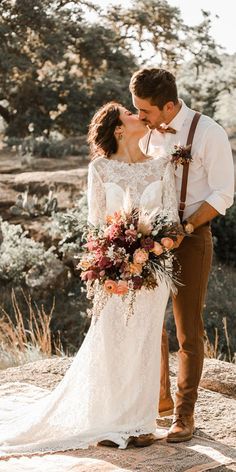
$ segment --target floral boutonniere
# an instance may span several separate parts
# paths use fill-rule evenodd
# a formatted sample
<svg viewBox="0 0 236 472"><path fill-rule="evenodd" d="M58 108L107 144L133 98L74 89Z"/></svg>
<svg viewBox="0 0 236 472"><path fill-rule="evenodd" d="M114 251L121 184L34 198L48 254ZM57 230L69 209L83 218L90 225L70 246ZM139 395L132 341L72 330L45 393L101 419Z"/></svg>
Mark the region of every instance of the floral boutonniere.
<svg viewBox="0 0 236 472"><path fill-rule="evenodd" d="M170 155L171 157L171 162L175 165L175 169L177 169L177 166L180 165L184 165L189 163L192 161L191 150L191 145L186 146L178 145L174 145L174 149L172 151Z"/></svg>

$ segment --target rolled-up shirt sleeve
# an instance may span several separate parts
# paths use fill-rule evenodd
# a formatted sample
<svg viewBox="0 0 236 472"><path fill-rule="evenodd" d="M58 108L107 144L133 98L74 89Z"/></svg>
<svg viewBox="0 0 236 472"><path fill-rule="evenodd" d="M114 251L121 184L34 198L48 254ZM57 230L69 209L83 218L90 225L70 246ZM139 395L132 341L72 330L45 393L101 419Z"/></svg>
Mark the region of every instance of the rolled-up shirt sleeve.
<svg viewBox="0 0 236 472"><path fill-rule="evenodd" d="M234 194L234 167L232 153L227 134L221 126L215 124L207 129L206 143L204 153L204 164L208 177L208 185L212 191L206 199L206 202L216 209L220 214L225 215L227 209L233 204Z"/></svg>

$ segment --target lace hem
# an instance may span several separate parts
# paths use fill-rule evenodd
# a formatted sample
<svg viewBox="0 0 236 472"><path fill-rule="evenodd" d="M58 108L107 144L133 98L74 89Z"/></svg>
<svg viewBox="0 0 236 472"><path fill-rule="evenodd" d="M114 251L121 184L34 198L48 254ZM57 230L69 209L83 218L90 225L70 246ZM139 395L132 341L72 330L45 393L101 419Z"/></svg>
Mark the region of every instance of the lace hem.
<svg viewBox="0 0 236 472"><path fill-rule="evenodd" d="M128 431L121 433L114 432L97 435L87 441L75 440L71 440L55 443L51 445L49 443L43 447L38 447L36 444L35 447L19 446L11 446L0 449L0 460L6 460L13 457L30 456L34 455L41 456L47 454L53 454L57 452L65 452L70 450L87 449L91 447L96 447L98 443L105 440L109 440L117 444L119 449L126 449L129 443L129 437L137 437L144 434L154 434L157 440L163 439L166 435L166 429L148 427Z"/></svg>

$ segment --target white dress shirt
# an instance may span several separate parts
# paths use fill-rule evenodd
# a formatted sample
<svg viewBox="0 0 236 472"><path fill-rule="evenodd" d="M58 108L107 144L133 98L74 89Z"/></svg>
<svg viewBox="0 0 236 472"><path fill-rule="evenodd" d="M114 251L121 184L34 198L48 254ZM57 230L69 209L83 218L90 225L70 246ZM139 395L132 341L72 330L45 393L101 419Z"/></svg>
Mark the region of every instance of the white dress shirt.
<svg viewBox="0 0 236 472"><path fill-rule="evenodd" d="M234 168L231 148L225 130L211 118L201 114L194 136L191 153L193 160L190 164L187 189L186 204L184 215L184 220L196 211L204 201L208 202L211 206L215 208L220 214L224 215L227 208L231 206L233 202L234 192ZM176 130L176 134L166 133L163 134L153 129L148 148L148 155L157 158L164 155L170 155L175 144L186 145L188 134L195 111L187 107L181 99L180 101L182 105L180 111L168 125ZM178 202L180 200L180 195L182 179L183 165L178 165L175 171L175 178ZM149 137L149 133L140 140L140 148L145 154Z"/></svg>

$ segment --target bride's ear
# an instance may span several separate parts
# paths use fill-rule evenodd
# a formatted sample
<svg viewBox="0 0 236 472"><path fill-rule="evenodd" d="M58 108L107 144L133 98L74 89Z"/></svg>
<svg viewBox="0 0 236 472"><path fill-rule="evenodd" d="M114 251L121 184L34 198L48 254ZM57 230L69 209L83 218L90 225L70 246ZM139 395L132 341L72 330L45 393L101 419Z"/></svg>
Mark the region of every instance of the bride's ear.
<svg viewBox="0 0 236 472"><path fill-rule="evenodd" d="M114 133L116 139L121 140L123 136L124 129L123 125L120 125L116 126Z"/></svg>

